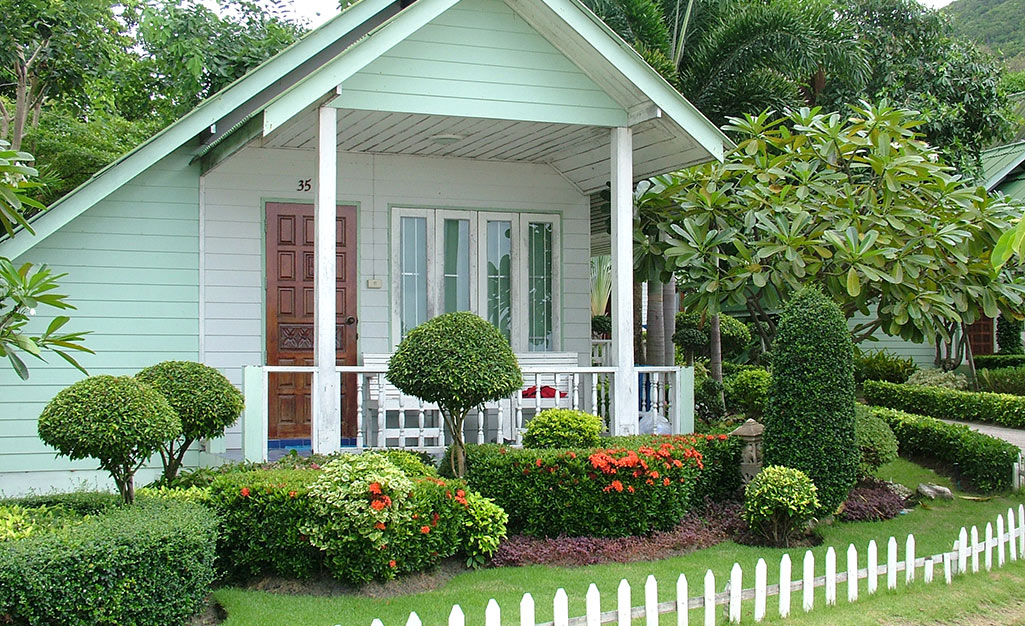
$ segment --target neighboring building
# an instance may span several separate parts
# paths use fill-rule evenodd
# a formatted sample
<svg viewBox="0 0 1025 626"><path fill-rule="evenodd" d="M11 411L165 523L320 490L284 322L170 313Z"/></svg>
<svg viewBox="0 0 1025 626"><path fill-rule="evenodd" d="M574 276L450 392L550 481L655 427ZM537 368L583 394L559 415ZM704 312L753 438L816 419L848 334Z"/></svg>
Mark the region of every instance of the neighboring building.
<svg viewBox="0 0 1025 626"><path fill-rule="evenodd" d="M0 242L0 255L66 272L62 288L77 307L70 328L95 331L80 362L92 373L128 374L165 359L199 360L216 367L245 389L247 408L242 423L189 457L188 464L217 463L222 455L260 459L278 447L308 447L328 453L344 445L442 446L436 416L382 383L384 361L408 329L446 310L471 310L496 324L537 375L526 380L537 389L495 405L470 422L470 441L516 438L523 419L541 406L558 402L606 412L616 433L636 430L639 389L629 331L616 334L612 372L590 372L589 315L590 195L611 185L611 237L618 327L631 329L633 181L721 157L728 140L605 25L575 0L362 0L250 73L86 182L34 221L36 233ZM36 417L54 393L83 376L55 358L32 366L30 381L21 383L9 368L0 371L0 490L11 493L104 480L92 460L68 462L36 438ZM673 402L649 400L668 412L690 406L685 372L667 368L647 373L651 386ZM679 429L687 429L686 414L673 414Z"/></svg>

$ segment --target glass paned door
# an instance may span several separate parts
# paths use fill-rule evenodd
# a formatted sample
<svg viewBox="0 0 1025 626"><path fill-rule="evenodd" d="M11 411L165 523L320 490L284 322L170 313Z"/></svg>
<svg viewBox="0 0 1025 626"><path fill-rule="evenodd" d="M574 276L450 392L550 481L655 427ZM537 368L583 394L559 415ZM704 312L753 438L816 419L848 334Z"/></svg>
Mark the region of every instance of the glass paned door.
<svg viewBox="0 0 1025 626"><path fill-rule="evenodd" d="M470 243L471 230L469 219L443 219L443 292L444 313L471 310Z"/></svg>
<svg viewBox="0 0 1025 626"><path fill-rule="evenodd" d="M553 347L553 224L546 222L529 222L527 229L527 259L528 351L551 351Z"/></svg>
<svg viewBox="0 0 1025 626"><path fill-rule="evenodd" d="M401 334L402 338L412 329L427 319L427 217L402 217L400 221L400 269L401 305L400 314Z"/></svg>
<svg viewBox="0 0 1025 626"><path fill-rule="evenodd" d="M490 323L497 327L506 339L511 341L512 317L512 222L504 220L486 220L486 278L487 318Z"/></svg>

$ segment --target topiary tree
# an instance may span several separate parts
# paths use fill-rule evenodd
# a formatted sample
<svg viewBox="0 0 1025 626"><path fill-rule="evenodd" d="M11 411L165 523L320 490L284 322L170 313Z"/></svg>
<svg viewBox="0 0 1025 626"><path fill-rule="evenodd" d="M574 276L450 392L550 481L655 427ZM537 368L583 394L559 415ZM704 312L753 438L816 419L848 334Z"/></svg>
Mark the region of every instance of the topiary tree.
<svg viewBox="0 0 1025 626"><path fill-rule="evenodd" d="M1022 333L1025 322L1002 314L997 320L996 336L999 354L1021 354L1025 353L1025 348L1022 343Z"/></svg>
<svg viewBox="0 0 1025 626"><path fill-rule="evenodd" d="M764 461L766 465L780 465L804 471L817 487L821 513L831 515L844 500L857 480L859 457L855 436L855 390L852 339L845 320L837 304L814 287L799 292L787 303L778 327L773 353L773 370L764 417Z"/></svg>
<svg viewBox="0 0 1025 626"><path fill-rule="evenodd" d="M165 441L176 438L181 432L181 422L165 398L150 386L133 378L102 375L84 379L60 391L46 406L38 421L38 433L42 440L73 460L91 457L99 460L101 468L110 473L126 503L134 502L134 473Z"/></svg>
<svg viewBox="0 0 1025 626"><path fill-rule="evenodd" d="M523 446L530 448L586 448L597 447L600 443L600 436L604 426L601 417L578 410L553 408L542 411L527 423L527 428L523 438Z"/></svg>
<svg viewBox="0 0 1025 626"><path fill-rule="evenodd" d="M710 357L711 324L698 313L679 312L676 316L676 330L672 338L673 342L686 353L688 364L692 364L694 356ZM721 351L723 358L733 358L741 354L751 341L751 331L746 325L730 315L719 314Z"/></svg>
<svg viewBox="0 0 1025 626"><path fill-rule="evenodd" d="M872 478L880 467L897 459L898 455L898 442L890 426L881 418L875 415L867 407L859 407L856 413L856 440L860 453L859 478Z"/></svg>
<svg viewBox="0 0 1025 626"><path fill-rule="evenodd" d="M457 312L438 316L411 330L401 342L389 361L387 379L405 393L438 405L452 440L452 470L455 476L462 477L465 470L465 452L462 426L469 410L486 402L505 398L523 386L523 380L517 361L507 341L494 326L470 312Z"/></svg>
<svg viewBox="0 0 1025 626"><path fill-rule="evenodd" d="M167 483L175 478L182 464L184 455L192 444L200 439L222 436L226 428L237 420L244 406L243 395L225 376L215 369L200 363L187 361L166 361L144 369L136 375L137 379L150 385L164 396L181 421L181 434L161 444L160 453L164 469L164 479Z"/></svg>

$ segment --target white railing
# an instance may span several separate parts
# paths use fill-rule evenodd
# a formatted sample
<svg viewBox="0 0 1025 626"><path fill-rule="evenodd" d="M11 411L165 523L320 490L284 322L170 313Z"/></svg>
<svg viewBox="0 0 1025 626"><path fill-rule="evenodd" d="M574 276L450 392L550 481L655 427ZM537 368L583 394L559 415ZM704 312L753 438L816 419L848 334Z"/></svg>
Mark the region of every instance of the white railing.
<svg viewBox="0 0 1025 626"><path fill-rule="evenodd" d="M591 339L591 364L594 366L612 366L612 339Z"/></svg>
<svg viewBox="0 0 1025 626"><path fill-rule="evenodd" d="M865 580L865 595L875 594L884 575L887 590L896 590L900 571L905 586L916 582L921 569L921 583L931 584L941 568L946 584L951 584L955 575L985 571L1025 557L1025 505L1019 505L1016 513L1008 508L1006 532L1003 515L997 515L995 533L993 523L987 523L982 541L976 526L969 532L962 526L951 551L917 558L914 535L908 534L904 547L904 560L898 561L898 542L891 536L886 545L885 563L879 563L879 555L874 539L867 544L865 567L860 567L858 549L852 544L847 547L845 568L838 570L836 550L830 546L825 553L822 576L816 576L816 558L811 550L804 552L800 577L793 576L793 564L788 553L780 558L778 584L769 585L766 560L758 559L754 573L754 587L744 589L744 574L739 563L732 566L724 592L717 592L715 573L708 569L704 575L702 595L690 597L688 579L683 573L678 576L671 598L660 601L657 579L648 575L643 589L644 605L633 606L630 585L625 579L620 582L614 599L609 604L617 608L603 612L600 592L594 584L589 585L585 595L585 616L570 618L567 592L560 587L552 600L554 622L545 622L542 626L595 626L606 623L630 626L635 619L644 618L646 626L658 626L661 613L675 613L677 625L687 626L693 609L702 609L703 625L714 626L721 617L730 623L739 623L746 612L758 623L767 617L767 597L778 596L778 611L781 618L790 617L793 593L799 592L800 607L807 613L815 609L815 588L823 587L826 606L837 604L837 594L843 582L849 604L861 598L861 580ZM530 593L525 593L519 605L519 625L536 626L535 601ZM484 626L499 626L502 622L501 609L495 599L487 601L484 616ZM448 626L465 626L465 615L460 605L454 605L449 616ZM406 626L421 626L421 619L413 611L406 622ZM380 619L375 619L370 626L384 626ZM721 605L725 608L723 614L716 608Z"/></svg>
<svg viewBox="0 0 1025 626"><path fill-rule="evenodd" d="M614 393L615 367L532 366L522 368L524 386L506 399L490 402L470 412L464 426L464 440L473 443L497 442L519 445L527 421L546 408L580 409L601 416L609 426L614 419L611 399ZM443 451L449 442L437 407L400 392L385 378L386 366L338 366L335 373L340 376L341 388L355 393L356 433L356 448L405 448L435 453ZM674 433L691 432L693 421L693 371L688 368L666 367L638 367L638 417L650 413L667 420ZM250 461L267 459L270 376L284 374L312 376L312 389L317 389L317 372L314 366L248 366L243 373L247 408L243 417L243 456ZM318 416L317 397L312 393L312 416Z"/></svg>

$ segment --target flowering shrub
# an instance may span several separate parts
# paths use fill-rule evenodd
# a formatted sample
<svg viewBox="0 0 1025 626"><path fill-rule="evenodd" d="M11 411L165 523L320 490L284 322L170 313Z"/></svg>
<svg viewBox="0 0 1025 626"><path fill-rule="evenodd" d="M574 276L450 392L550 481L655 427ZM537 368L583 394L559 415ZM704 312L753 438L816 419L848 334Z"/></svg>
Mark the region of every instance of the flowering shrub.
<svg viewBox="0 0 1025 626"><path fill-rule="evenodd" d="M791 541L803 531L804 524L811 520L819 506L816 487L808 476L800 470L779 466L767 466L747 485L743 515L751 530L774 546L789 547Z"/></svg>
<svg viewBox="0 0 1025 626"><path fill-rule="evenodd" d="M600 434L604 427L601 417L577 410L552 408L542 411L527 423L527 430L523 437L524 446L532 448L582 448L598 446L600 442Z"/></svg>
<svg viewBox="0 0 1025 626"><path fill-rule="evenodd" d="M706 436L664 436L641 438L614 438L608 448L565 450L516 449L492 444L467 446L467 480L471 488L492 499L509 514L509 529L528 535L545 537L561 535L602 537L636 535L673 528L689 510L704 462L698 446L706 441Z"/></svg>
<svg viewBox="0 0 1025 626"><path fill-rule="evenodd" d="M311 516L310 500L306 497L310 486L320 473L314 470L260 470L256 471L223 474L214 479L209 489L209 503L220 513L221 529L218 545L219 567L233 576L245 577L268 573L300 578L308 577L320 570L321 560L319 551L312 547L300 528Z"/></svg>

